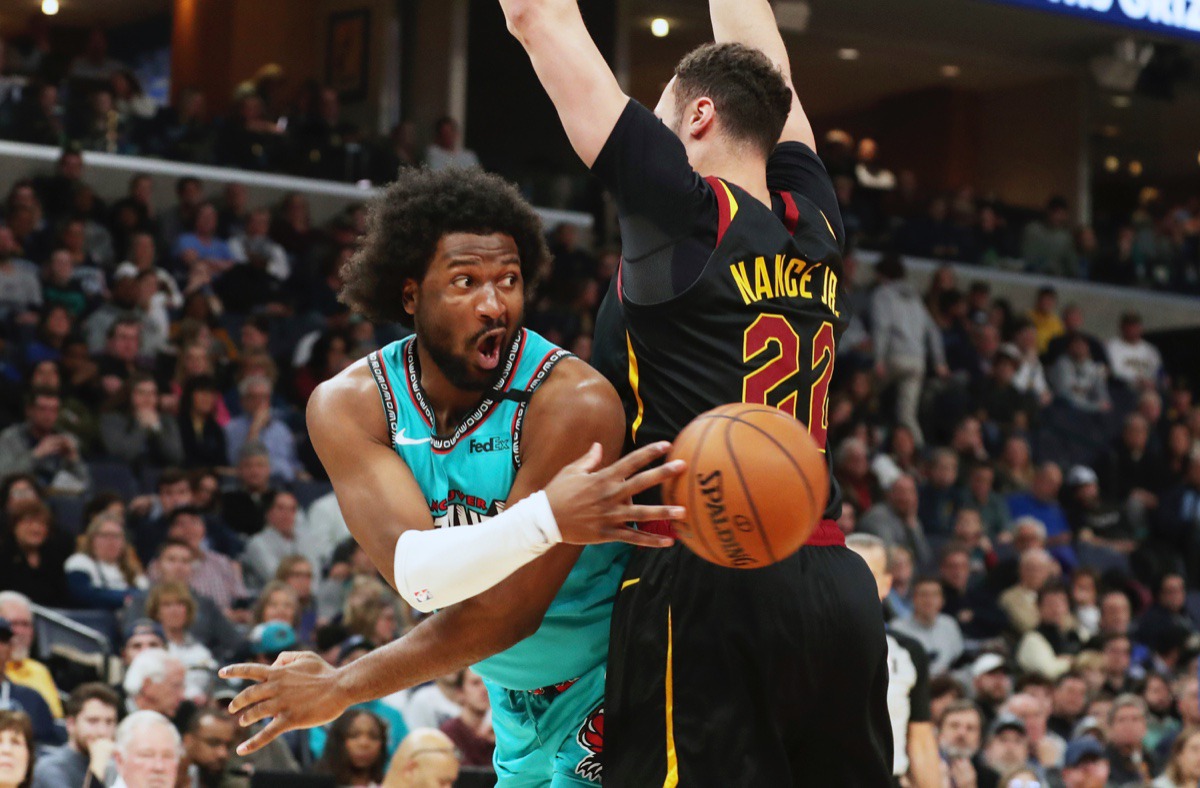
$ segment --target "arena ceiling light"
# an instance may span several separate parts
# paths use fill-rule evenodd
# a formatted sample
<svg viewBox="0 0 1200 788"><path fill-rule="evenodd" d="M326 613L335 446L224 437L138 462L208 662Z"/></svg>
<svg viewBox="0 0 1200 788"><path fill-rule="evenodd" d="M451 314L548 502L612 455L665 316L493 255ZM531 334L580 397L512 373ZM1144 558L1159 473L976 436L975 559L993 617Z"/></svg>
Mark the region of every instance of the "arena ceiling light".
<svg viewBox="0 0 1200 788"><path fill-rule="evenodd" d="M1112 106L1119 109L1127 109L1132 105L1132 101L1129 95L1114 95L1111 100Z"/></svg>
<svg viewBox="0 0 1200 788"><path fill-rule="evenodd" d="M44 14L50 16L56 15L60 9L60 5L58 0L43 0L41 4L41 9Z"/></svg>
<svg viewBox="0 0 1200 788"><path fill-rule="evenodd" d="M860 51L854 48L846 47L838 50L837 54L838 58L844 61L854 61L859 59L860 55Z"/></svg>
<svg viewBox="0 0 1200 788"><path fill-rule="evenodd" d="M1121 163L1119 159L1115 156L1107 156L1104 161L1104 167L1107 172L1114 173L1120 169Z"/></svg>
<svg viewBox="0 0 1200 788"><path fill-rule="evenodd" d="M961 68L957 65L951 64L947 64L942 66L940 70L943 77L950 79L954 79L960 76L961 72Z"/></svg>
<svg viewBox="0 0 1200 788"><path fill-rule="evenodd" d="M663 38L669 35L670 31L670 24L668 20L660 17L652 20L650 24L650 28L652 35L659 38Z"/></svg>
<svg viewBox="0 0 1200 788"><path fill-rule="evenodd" d="M1139 177L1143 174L1144 168L1142 163L1138 160L1134 160L1129 163L1128 168L1129 174L1134 177Z"/></svg>

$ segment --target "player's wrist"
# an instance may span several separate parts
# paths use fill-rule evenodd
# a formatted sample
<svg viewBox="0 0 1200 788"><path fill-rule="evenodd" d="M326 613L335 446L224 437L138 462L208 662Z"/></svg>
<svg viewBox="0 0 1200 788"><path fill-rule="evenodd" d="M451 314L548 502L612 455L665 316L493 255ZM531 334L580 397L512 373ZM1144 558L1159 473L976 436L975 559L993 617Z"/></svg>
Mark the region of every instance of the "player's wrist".
<svg viewBox="0 0 1200 788"><path fill-rule="evenodd" d="M552 545L561 543L563 539L553 508L545 491L541 489L525 499L529 510L529 536L539 540L543 543Z"/></svg>

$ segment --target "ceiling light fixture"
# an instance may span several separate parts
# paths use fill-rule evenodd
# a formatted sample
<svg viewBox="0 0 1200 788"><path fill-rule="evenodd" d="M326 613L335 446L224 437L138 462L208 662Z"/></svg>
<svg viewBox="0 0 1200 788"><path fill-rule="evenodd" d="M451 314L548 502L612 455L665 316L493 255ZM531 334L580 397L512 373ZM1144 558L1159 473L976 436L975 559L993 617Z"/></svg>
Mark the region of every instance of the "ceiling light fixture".
<svg viewBox="0 0 1200 788"><path fill-rule="evenodd" d="M1104 167L1107 172L1114 173L1120 169L1120 160L1115 156L1107 156L1104 161Z"/></svg>
<svg viewBox="0 0 1200 788"><path fill-rule="evenodd" d="M651 21L650 28L651 32L655 37L662 38L670 34L670 24L668 20L664 18L656 18Z"/></svg>
<svg viewBox="0 0 1200 788"><path fill-rule="evenodd" d="M1116 95L1112 97L1111 102L1114 107L1120 109L1125 109L1130 107L1132 103L1131 98L1127 95Z"/></svg>
<svg viewBox="0 0 1200 788"><path fill-rule="evenodd" d="M837 53L838 58L844 61L853 61L859 59L860 53L858 49L852 48L840 48Z"/></svg>
<svg viewBox="0 0 1200 788"><path fill-rule="evenodd" d="M60 9L60 5L58 0L43 0L41 7L43 14L50 16L56 15Z"/></svg>
<svg viewBox="0 0 1200 788"><path fill-rule="evenodd" d="M961 73L961 69L959 66L952 64L946 64L941 67L941 72L942 76L949 79L953 79L959 77Z"/></svg>
<svg viewBox="0 0 1200 788"><path fill-rule="evenodd" d="M1144 170L1143 165L1139 160L1134 160L1129 163L1129 174L1134 177L1140 177Z"/></svg>

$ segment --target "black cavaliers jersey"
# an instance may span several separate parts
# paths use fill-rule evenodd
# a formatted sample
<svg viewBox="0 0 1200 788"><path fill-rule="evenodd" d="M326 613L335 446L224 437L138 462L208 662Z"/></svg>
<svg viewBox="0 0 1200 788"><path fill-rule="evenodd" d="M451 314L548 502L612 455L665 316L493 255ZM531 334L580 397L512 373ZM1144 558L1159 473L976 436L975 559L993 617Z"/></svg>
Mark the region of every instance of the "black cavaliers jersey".
<svg viewBox="0 0 1200 788"><path fill-rule="evenodd" d="M805 422L819 447L826 448L828 388L834 371L837 342L848 321L841 266L842 227L831 182L813 151L798 142L781 145L767 165L773 205L769 208L736 185L717 178L702 179L690 168L681 141L644 107L631 102L592 169L615 195L621 216L623 261L598 316L592 363L616 386L625 407L629 448L674 438L696 415L723 404L742 402L774 406ZM825 519L840 517L840 493L831 474L831 493Z"/></svg>

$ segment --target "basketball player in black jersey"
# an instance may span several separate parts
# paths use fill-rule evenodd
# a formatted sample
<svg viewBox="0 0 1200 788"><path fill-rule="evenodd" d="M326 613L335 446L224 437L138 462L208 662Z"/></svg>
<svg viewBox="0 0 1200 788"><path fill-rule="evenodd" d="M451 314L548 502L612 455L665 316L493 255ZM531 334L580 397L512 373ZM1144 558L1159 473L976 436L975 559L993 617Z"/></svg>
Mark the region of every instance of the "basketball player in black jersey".
<svg viewBox="0 0 1200 788"><path fill-rule="evenodd" d="M779 407L807 424L819 447L826 443L827 391L836 358L837 341L849 318L841 280L842 225L831 181L816 155L812 129L791 85L789 59L767 0L709 0L716 40L684 58L653 113L625 95L586 30L575 0L500 0L511 32L523 43L577 153L612 193L620 211L623 261L601 311L594 346L594 362L621 393L628 421L627 446L673 439L695 416L722 403L747 402ZM807 547L773 567L749 571L718 568L679 546L660 551L640 550L629 566L614 612L608 671L604 783L611 788L662 786L883 786L891 782L892 742L886 703L886 641L873 577L861 559L848 550L833 520L840 511L840 493L831 475L830 505Z"/></svg>

